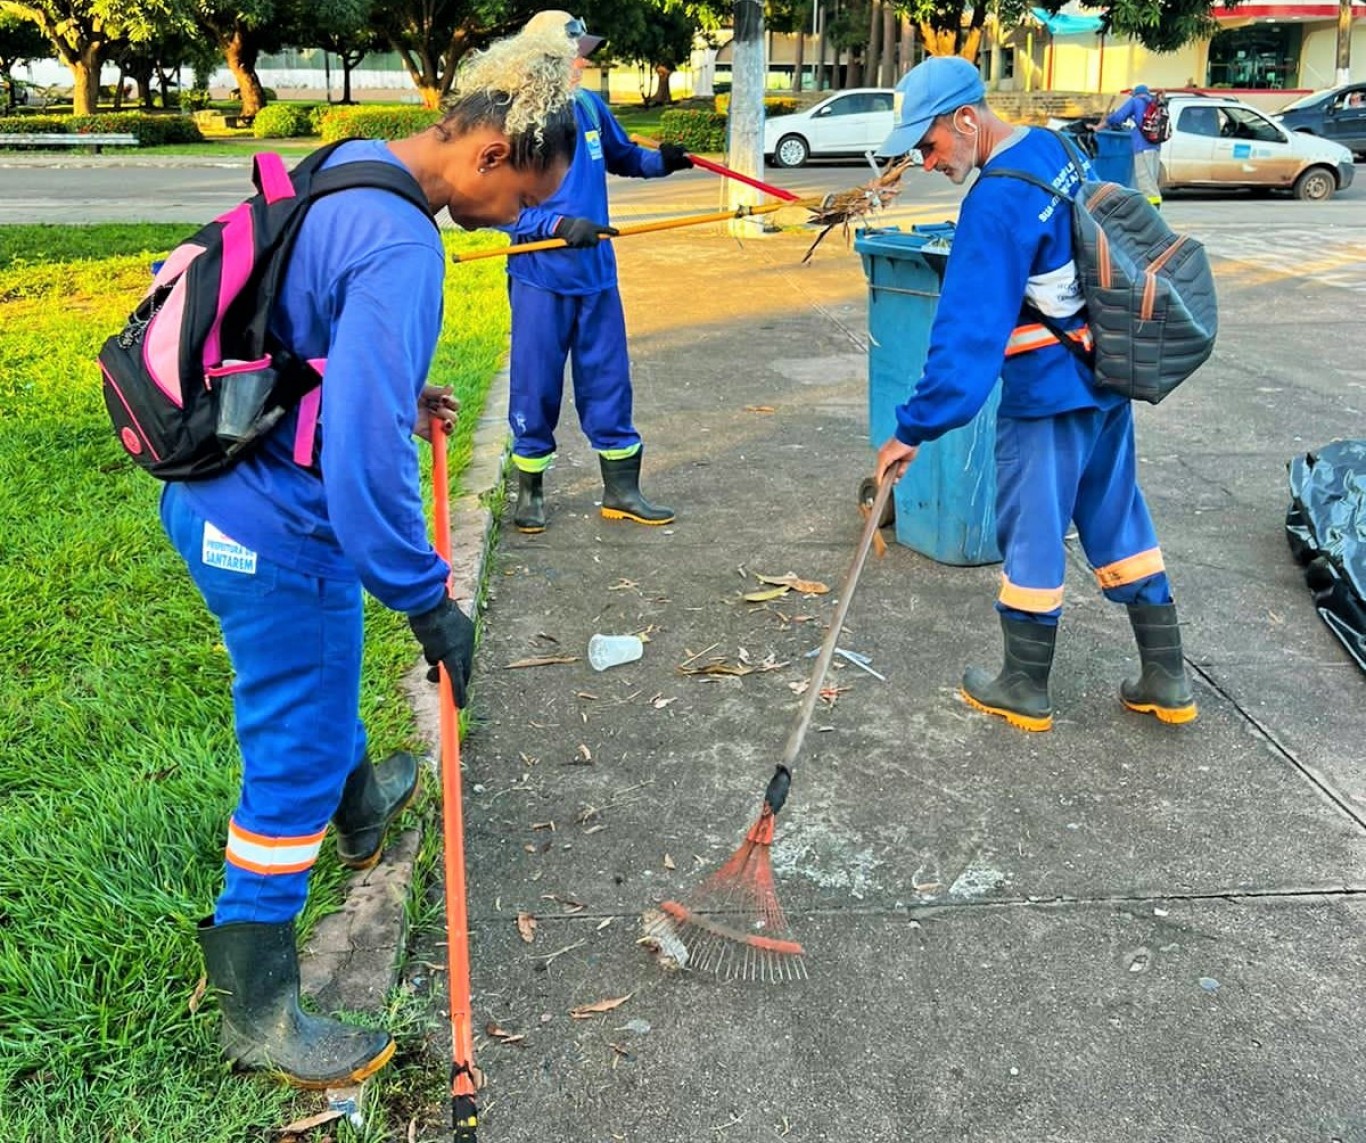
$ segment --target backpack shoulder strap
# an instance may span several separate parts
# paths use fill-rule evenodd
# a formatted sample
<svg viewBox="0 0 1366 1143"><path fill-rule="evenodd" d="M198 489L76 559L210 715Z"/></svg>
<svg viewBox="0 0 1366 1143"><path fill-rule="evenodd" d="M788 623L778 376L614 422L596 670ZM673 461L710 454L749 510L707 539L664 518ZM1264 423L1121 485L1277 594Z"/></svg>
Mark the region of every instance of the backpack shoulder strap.
<svg viewBox="0 0 1366 1143"><path fill-rule="evenodd" d="M340 164L319 172L312 178L308 193L310 200L348 189L367 187L385 190L404 198L419 208L434 226L438 225L431 211L429 202L412 175L405 169L386 162L364 160Z"/></svg>

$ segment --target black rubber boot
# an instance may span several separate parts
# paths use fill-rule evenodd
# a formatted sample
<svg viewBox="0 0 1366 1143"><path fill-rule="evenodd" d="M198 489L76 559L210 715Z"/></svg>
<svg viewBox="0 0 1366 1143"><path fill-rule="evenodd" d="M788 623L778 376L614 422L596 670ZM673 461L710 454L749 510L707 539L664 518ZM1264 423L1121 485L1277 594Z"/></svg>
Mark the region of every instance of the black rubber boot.
<svg viewBox="0 0 1366 1143"><path fill-rule="evenodd" d="M1005 719L1012 726L1030 732L1044 732L1052 729L1052 713L1048 685L1055 647L1057 626L1011 619L1003 615L1001 621L1004 639L1004 664L999 674L993 678L986 670L970 666L963 676L961 693L970 706Z"/></svg>
<svg viewBox="0 0 1366 1143"><path fill-rule="evenodd" d="M543 489L543 472L528 472L518 469L518 488L516 506L513 522L516 529L524 533L533 534L544 532L546 524Z"/></svg>
<svg viewBox="0 0 1366 1143"><path fill-rule="evenodd" d="M676 519L674 509L649 503L640 493L639 482L643 449L626 458L611 460L599 455L604 487L601 516L610 520L628 520L647 525L665 525Z"/></svg>
<svg viewBox="0 0 1366 1143"><path fill-rule="evenodd" d="M1131 711L1154 714L1162 722L1177 724L1194 720L1198 713L1185 667L1177 612L1175 604L1151 605L1130 604L1127 609L1139 651L1141 667L1138 677L1124 680L1121 685L1121 700Z"/></svg>
<svg viewBox="0 0 1366 1143"><path fill-rule="evenodd" d="M299 970L293 922L270 924L245 922L216 925L208 918L200 922L198 933L210 986L220 994L222 1050L239 1067L276 1071L299 1087L323 1088L357 1083L385 1066L395 1049L388 1032L351 1026L332 1019L305 1014L299 1006Z"/></svg>
<svg viewBox="0 0 1366 1143"><path fill-rule="evenodd" d="M336 850L340 863L351 869L368 869L379 861L386 829L409 804L416 793L420 782L420 769L416 757L406 753L395 753L376 766L371 764L368 755L348 776L339 806L332 819L336 832Z"/></svg>

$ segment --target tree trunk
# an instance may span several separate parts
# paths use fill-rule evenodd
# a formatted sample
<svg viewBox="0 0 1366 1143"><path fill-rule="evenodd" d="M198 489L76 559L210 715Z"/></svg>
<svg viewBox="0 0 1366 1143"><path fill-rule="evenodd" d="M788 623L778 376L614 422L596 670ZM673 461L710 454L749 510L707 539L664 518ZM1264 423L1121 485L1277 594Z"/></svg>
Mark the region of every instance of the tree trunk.
<svg viewBox="0 0 1366 1143"><path fill-rule="evenodd" d="M73 115L95 115L98 105L98 88L103 42L85 42L74 51L67 62L73 77Z"/></svg>
<svg viewBox="0 0 1366 1143"><path fill-rule="evenodd" d="M880 86L889 87L894 86L898 78L898 70L904 70L904 63L896 58L896 11L892 3L886 2L882 7L883 14L881 80Z"/></svg>
<svg viewBox="0 0 1366 1143"><path fill-rule="evenodd" d="M241 105L241 118L252 119L265 105L266 101L263 88L255 69L259 51L241 25L234 27L232 34L224 43L224 53L227 66L237 81Z"/></svg>
<svg viewBox="0 0 1366 1143"><path fill-rule="evenodd" d="M1336 83L1340 85L1350 82L1352 21L1351 0L1340 0L1336 41Z"/></svg>
<svg viewBox="0 0 1366 1143"><path fill-rule="evenodd" d="M793 92L800 93L803 89L803 80L805 45L805 26L799 23L796 33L797 41L795 47L795 53L793 79L791 87Z"/></svg>
<svg viewBox="0 0 1366 1143"><path fill-rule="evenodd" d="M352 103L351 77L353 72L365 58L366 52L339 52L338 56L343 68L343 85L341 102L348 105Z"/></svg>
<svg viewBox="0 0 1366 1143"><path fill-rule="evenodd" d="M862 62L861 48L857 46L851 46L849 50L849 57L847 77L848 87L857 88L863 86Z"/></svg>
<svg viewBox="0 0 1366 1143"><path fill-rule="evenodd" d="M871 0L868 41L866 49L867 80L870 86L880 86L882 81L881 72L882 32L883 23L882 8L883 0Z"/></svg>
<svg viewBox="0 0 1366 1143"><path fill-rule="evenodd" d="M664 106L672 104L671 79L674 69L669 65L661 63L653 65L656 77L656 87L649 101L654 106Z"/></svg>
<svg viewBox="0 0 1366 1143"><path fill-rule="evenodd" d="M826 25L826 16L824 0L817 0L818 26L818 58L815 76L815 86L817 91L825 90L827 82L827 73L826 54L827 48Z"/></svg>
<svg viewBox="0 0 1366 1143"><path fill-rule="evenodd" d="M733 80L728 115L728 139L727 164L739 173L762 179L764 171L763 133L766 66L764 44L764 17L763 0L735 0L733 11L734 27L732 66ZM727 180L725 184L729 210L757 204L763 199L761 193L737 181ZM752 219L736 219L729 223L730 234L737 236L751 236L760 230Z"/></svg>

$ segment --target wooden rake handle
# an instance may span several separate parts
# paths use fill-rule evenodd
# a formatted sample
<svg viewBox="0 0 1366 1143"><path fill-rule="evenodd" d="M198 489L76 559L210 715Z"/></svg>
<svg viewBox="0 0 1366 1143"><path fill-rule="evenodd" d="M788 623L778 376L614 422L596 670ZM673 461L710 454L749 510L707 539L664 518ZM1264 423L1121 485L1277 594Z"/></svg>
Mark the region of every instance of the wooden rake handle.
<svg viewBox="0 0 1366 1143"><path fill-rule="evenodd" d="M692 215L622 226L614 237L626 237L691 226L769 214L788 207L814 207L819 205L820 199L810 198L752 206L744 205L731 210ZM489 258L510 256L567 247L568 243L561 239L556 238L527 243L515 244L501 248L454 254L451 260L460 263Z"/></svg>
<svg viewBox="0 0 1366 1143"><path fill-rule="evenodd" d="M787 741L778 769L790 775L800 751L829 669L854 592L895 480L889 475L882 480L868 515L853 558L839 589L839 601L823 642L795 724Z"/></svg>
<svg viewBox="0 0 1366 1143"><path fill-rule="evenodd" d="M800 201L800 196L793 192L761 181L751 176L746 175L713 161L689 152L689 157L694 166L745 184L786 202L793 203ZM651 149L657 149L660 145L658 141L632 133L630 140L638 145Z"/></svg>

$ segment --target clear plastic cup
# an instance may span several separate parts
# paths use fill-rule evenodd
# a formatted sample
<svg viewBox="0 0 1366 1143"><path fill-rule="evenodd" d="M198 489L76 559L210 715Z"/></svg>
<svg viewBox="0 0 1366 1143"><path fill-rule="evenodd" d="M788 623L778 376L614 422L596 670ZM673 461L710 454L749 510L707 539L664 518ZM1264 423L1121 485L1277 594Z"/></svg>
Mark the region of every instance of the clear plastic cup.
<svg viewBox="0 0 1366 1143"><path fill-rule="evenodd" d="M614 666L638 660L643 656L643 642L637 635L614 635L594 634L589 641L588 650L588 660L593 669L602 671Z"/></svg>

